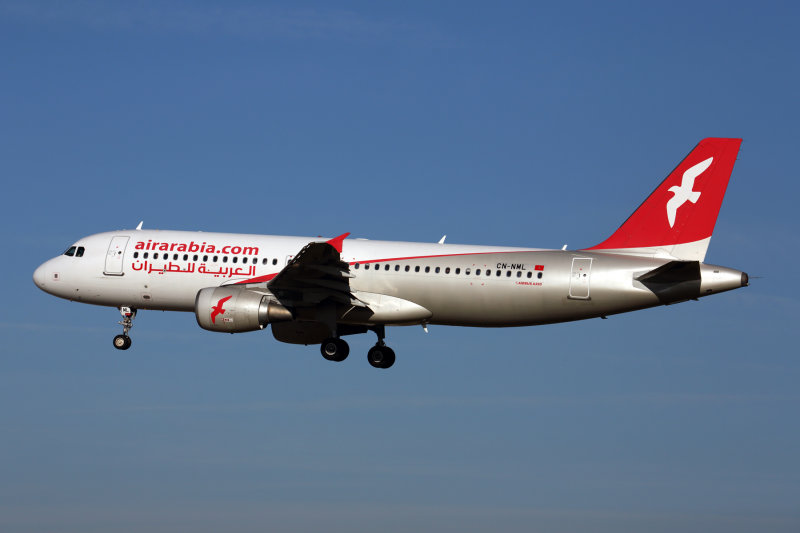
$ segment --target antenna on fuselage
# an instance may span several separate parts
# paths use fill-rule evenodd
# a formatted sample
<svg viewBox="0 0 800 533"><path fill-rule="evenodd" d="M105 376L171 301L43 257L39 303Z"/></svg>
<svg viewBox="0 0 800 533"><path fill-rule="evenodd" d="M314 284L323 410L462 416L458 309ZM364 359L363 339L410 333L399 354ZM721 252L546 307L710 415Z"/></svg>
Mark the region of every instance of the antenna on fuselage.
<svg viewBox="0 0 800 533"><path fill-rule="evenodd" d="M143 221L144 220L140 221L138 225L137 225L135 229L138 230L142 230Z"/></svg>
<svg viewBox="0 0 800 533"><path fill-rule="evenodd" d="M567 244L564 244L561 249L562 251L566 251L567 249Z"/></svg>
<svg viewBox="0 0 800 533"><path fill-rule="evenodd" d="M438 242L438 244L444 244L447 236L446 234L442 236L442 237Z"/></svg>

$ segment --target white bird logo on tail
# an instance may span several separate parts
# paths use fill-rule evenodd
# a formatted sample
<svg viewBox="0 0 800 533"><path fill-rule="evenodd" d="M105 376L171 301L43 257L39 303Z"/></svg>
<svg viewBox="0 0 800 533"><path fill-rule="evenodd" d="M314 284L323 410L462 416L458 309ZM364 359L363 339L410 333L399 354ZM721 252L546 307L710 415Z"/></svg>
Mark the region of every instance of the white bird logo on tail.
<svg viewBox="0 0 800 533"><path fill-rule="evenodd" d="M693 191L694 181L701 174L712 164L713 156L685 170L683 174L682 181L680 186L671 186L668 191L673 193L673 197L666 204L667 215L670 227L674 226L675 219L678 208L688 201L696 204L701 194L699 191Z"/></svg>

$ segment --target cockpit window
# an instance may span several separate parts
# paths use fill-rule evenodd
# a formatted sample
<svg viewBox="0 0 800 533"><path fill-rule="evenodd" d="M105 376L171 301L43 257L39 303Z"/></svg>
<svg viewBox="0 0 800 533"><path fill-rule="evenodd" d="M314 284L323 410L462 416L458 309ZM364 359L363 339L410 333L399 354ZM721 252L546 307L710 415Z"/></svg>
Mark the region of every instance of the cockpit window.
<svg viewBox="0 0 800 533"><path fill-rule="evenodd" d="M67 251L65 251L63 255L66 255L71 257L75 255L76 249L76 247L75 246L71 246Z"/></svg>
<svg viewBox="0 0 800 533"><path fill-rule="evenodd" d="M77 257L83 257L85 249L84 247L78 247L76 252L75 255Z"/></svg>

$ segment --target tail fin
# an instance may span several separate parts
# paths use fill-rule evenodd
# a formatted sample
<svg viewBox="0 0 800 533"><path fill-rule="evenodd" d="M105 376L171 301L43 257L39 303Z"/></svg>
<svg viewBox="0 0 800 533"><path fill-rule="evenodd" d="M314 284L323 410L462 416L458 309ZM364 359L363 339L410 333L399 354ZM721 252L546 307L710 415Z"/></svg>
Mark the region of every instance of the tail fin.
<svg viewBox="0 0 800 533"><path fill-rule="evenodd" d="M741 139L718 138L706 138L700 142L623 224L618 230L602 243L587 249L621 253L654 255L689 261L703 261L708 247L727 186L741 143Z"/></svg>

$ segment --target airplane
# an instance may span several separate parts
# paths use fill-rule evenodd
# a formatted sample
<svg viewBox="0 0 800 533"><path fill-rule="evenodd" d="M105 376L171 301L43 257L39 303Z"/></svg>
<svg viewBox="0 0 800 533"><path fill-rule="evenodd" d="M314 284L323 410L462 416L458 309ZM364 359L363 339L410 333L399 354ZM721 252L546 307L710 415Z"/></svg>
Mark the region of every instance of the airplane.
<svg viewBox="0 0 800 533"><path fill-rule="evenodd" d="M67 300L117 308L121 314L122 334L114 336L113 347L124 351L131 346L130 330L138 310L192 311L200 327L213 332L234 333L262 330L269 325L278 342L319 346L324 359L341 362L350 354L345 336L373 331L378 341L367 353L368 363L383 370L395 364L395 353L385 342L386 326L435 325L486 327L530 326L588 319L687 301L749 285L747 273L703 262L742 139L709 137L701 141L611 236L594 246L577 251L450 244L379 241L349 238L349 232L332 238L321 238L158 230L136 229L100 233L81 238L60 255L41 264L33 274L34 283L45 292Z"/></svg>

